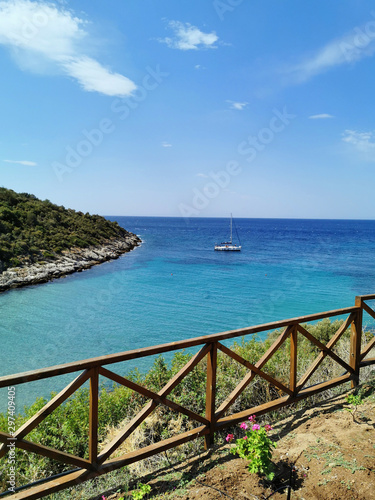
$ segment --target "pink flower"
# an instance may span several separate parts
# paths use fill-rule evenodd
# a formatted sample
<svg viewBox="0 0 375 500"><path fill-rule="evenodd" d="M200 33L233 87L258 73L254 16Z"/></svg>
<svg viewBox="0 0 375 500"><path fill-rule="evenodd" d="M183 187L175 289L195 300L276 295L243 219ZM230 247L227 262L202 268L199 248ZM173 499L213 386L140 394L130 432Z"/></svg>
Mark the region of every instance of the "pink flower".
<svg viewBox="0 0 375 500"><path fill-rule="evenodd" d="M252 415L247 419L251 422L255 422L256 418L256 416L254 415Z"/></svg>
<svg viewBox="0 0 375 500"><path fill-rule="evenodd" d="M259 430L260 429L260 425L259 424L255 424L252 426L252 430L255 431Z"/></svg>
<svg viewBox="0 0 375 500"><path fill-rule="evenodd" d="M265 425L265 429L267 432L273 429L273 427L267 424Z"/></svg>
<svg viewBox="0 0 375 500"><path fill-rule="evenodd" d="M226 438L226 441L229 442L230 442L234 439L234 435L232 434L228 434Z"/></svg>
<svg viewBox="0 0 375 500"><path fill-rule="evenodd" d="M246 440L247 438L247 436L244 436L243 439Z"/></svg>
<svg viewBox="0 0 375 500"><path fill-rule="evenodd" d="M241 428L245 430L248 428L247 424L244 422L240 424L240 428Z"/></svg>
<svg viewBox="0 0 375 500"><path fill-rule="evenodd" d="M102 496L102 500L106 500L106 498L103 494Z"/></svg>

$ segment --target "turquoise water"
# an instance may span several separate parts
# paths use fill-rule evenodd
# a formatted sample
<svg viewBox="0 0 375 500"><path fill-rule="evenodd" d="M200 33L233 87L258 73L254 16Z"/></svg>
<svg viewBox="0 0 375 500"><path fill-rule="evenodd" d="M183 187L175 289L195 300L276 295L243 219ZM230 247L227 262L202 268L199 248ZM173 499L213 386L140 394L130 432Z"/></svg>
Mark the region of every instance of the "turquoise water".
<svg viewBox="0 0 375 500"><path fill-rule="evenodd" d="M119 259L46 284L10 291L0 295L1 375L40 368L58 364L247 326L352 305L355 294L375 293L375 221L248 219L238 219L236 225L243 248L241 253L214 252L214 244L228 237L229 221L225 219L192 219L140 217L108 217L143 238L142 245ZM34 399L37 394L45 396L53 389L59 389L61 384L45 380L18 390L19 408ZM149 365L149 360L138 360L127 365L128 369L138 367L144 371Z"/></svg>

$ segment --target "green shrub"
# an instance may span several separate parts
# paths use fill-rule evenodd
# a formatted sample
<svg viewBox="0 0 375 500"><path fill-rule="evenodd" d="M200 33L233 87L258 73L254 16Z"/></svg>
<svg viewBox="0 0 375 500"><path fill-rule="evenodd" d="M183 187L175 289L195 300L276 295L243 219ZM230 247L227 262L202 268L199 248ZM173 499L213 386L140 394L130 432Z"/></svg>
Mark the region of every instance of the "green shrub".
<svg viewBox="0 0 375 500"><path fill-rule="evenodd" d="M12 257L9 261L11 267L17 267L21 265L21 262L18 258Z"/></svg>
<svg viewBox="0 0 375 500"><path fill-rule="evenodd" d="M44 251L43 253L43 257L46 258L51 258L51 259L55 257L55 255L49 251Z"/></svg>
<svg viewBox="0 0 375 500"><path fill-rule="evenodd" d="M39 261L45 257L52 259L56 258L62 251L75 247L85 248L91 245L100 245L113 238L121 238L127 235L127 231L114 222L109 221L100 216L86 214L55 205L48 200L43 201L39 200L33 195L25 193L20 194L5 188L0 188L0 250L1 270L14 265L10 259L18 259L19 263L26 264Z"/></svg>

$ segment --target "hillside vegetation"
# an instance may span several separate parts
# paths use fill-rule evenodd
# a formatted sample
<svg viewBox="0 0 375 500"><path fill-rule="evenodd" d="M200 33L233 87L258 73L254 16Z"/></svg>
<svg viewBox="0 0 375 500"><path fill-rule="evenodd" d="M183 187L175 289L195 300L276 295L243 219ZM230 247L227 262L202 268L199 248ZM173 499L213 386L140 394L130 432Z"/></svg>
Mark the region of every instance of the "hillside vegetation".
<svg viewBox="0 0 375 500"><path fill-rule="evenodd" d="M52 203L48 200L43 201L28 193L18 193L5 188L0 188L0 273L8 268L57 258L62 251L75 247L84 248L94 245L100 245L112 239L122 238L129 234L115 222L111 222L98 215L92 215L65 208Z"/></svg>

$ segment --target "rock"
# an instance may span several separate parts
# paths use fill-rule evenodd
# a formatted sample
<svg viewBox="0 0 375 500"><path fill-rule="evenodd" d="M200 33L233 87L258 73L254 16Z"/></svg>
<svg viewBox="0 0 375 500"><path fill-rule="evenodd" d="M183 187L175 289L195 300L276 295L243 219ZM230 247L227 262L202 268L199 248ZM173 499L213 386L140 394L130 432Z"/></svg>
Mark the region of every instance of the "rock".
<svg viewBox="0 0 375 500"><path fill-rule="evenodd" d="M0 274L0 292L5 291L9 289L42 283L76 272L88 269L93 266L111 260L116 259L126 252L130 251L141 243L139 237L129 232L123 239L110 240L105 244L98 247L90 247L85 249L79 248L74 248L62 252L62 256L51 262L42 264L38 263L27 266L7 269Z"/></svg>

